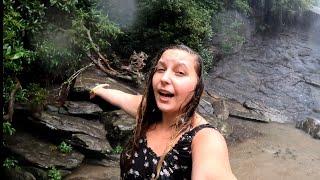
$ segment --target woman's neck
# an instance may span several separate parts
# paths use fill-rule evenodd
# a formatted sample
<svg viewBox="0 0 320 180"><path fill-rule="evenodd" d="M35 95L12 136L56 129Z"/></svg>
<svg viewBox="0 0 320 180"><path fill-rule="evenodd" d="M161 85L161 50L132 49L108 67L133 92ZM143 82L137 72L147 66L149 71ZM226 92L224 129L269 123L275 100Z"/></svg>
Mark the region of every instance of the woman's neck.
<svg viewBox="0 0 320 180"><path fill-rule="evenodd" d="M176 122L178 119L180 115L177 113L162 113L162 121L160 123L162 127L162 128L169 129L173 127L176 123Z"/></svg>

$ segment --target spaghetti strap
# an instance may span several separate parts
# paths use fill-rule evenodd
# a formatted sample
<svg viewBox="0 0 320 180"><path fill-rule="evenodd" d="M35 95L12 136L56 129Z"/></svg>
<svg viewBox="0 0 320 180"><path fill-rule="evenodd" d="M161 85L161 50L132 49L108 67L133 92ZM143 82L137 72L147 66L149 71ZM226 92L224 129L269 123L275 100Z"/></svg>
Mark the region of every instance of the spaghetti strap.
<svg viewBox="0 0 320 180"><path fill-rule="evenodd" d="M204 128L212 128L216 130L218 129L210 124L202 124L198 126L197 126L189 131L189 132L192 137L199 131Z"/></svg>

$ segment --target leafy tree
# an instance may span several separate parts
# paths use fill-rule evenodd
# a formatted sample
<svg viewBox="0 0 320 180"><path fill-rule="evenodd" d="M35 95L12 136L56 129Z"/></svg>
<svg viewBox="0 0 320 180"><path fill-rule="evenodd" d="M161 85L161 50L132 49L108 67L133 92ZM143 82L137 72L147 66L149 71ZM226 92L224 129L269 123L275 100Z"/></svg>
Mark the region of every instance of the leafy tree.
<svg viewBox="0 0 320 180"><path fill-rule="evenodd" d="M3 5L3 96L2 106L4 111L3 118L4 133L11 135L16 131L11 125L11 121L14 107L13 106L15 101L32 103L30 104L35 107L45 102L48 91L41 87L45 81L51 83L55 80L63 80L70 75L81 66L81 63L88 55L97 56L95 53L103 54L101 47L110 49L110 45L109 40L115 39L122 32L117 26L109 21L107 16L103 15L98 9L96 0L47 0L43 1L37 0L4 0Z"/></svg>
<svg viewBox="0 0 320 180"><path fill-rule="evenodd" d="M2 104L5 108L9 101L10 92L14 89L17 78L21 83L23 89L16 92L15 100L26 100L33 96L28 94L29 91L25 89L29 83L41 83L43 79L48 79L50 83L53 79L62 80L69 76L79 68L83 60L87 55L97 51L101 52L100 47L106 48L110 47L109 40L115 39L122 32L118 27L108 20L108 18L99 11L95 0L73 0L69 1L59 0L48 0L44 1L36 0L31 1L23 0L7 0L3 2L4 6L3 10L4 12L3 26L4 30L3 41L3 83L4 81L3 96L4 100ZM39 79L39 74L41 74L41 79Z"/></svg>

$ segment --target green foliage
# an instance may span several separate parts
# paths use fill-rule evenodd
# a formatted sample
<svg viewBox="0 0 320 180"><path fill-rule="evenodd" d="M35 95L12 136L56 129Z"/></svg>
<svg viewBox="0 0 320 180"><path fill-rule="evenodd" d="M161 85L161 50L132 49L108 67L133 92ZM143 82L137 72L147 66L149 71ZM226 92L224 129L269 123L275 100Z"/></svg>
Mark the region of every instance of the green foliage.
<svg viewBox="0 0 320 180"><path fill-rule="evenodd" d="M3 2L3 10L4 14L3 23L3 83L4 81L3 96L4 100L3 105L7 103L11 91L15 84L13 80L17 77L19 79L23 79L23 88L27 87L30 82L34 83L45 80L41 79L33 78L34 72L41 73L41 77L46 78L50 81L64 79L72 74L81 66L81 62L87 54L91 53L96 50L92 46L105 48L110 47L109 40L114 40L121 32L119 28L111 22L98 9L96 0L86 0L82 1L74 0L69 1L61 0L48 0L44 1L34 0L35 1L20 0L16 1L12 0L7 0ZM27 89L19 90L16 95L15 101L25 101L29 98L34 98L35 102L42 101L44 92L38 88L40 96L29 94ZM88 38L87 30L88 30L94 43L91 43ZM25 79L26 76L31 79Z"/></svg>
<svg viewBox="0 0 320 180"><path fill-rule="evenodd" d="M209 11L198 4L193 0L181 1L183 0L163 1L146 1L140 0L140 21L138 25L141 29L144 39L153 39L150 41L156 41L159 46L175 43L183 43L187 45L196 49L202 41L211 37L211 15ZM151 46L148 42L146 46Z"/></svg>
<svg viewBox="0 0 320 180"><path fill-rule="evenodd" d="M29 64L33 59L32 52L24 47L24 43L21 39L25 36L25 32L32 27L29 20L24 19L23 16L19 10L23 9L23 5L20 5L16 8L13 0L3 1L4 8L3 9L4 14L3 21L3 30L4 28L3 35L3 66L5 73L12 74L10 75L15 75L22 71L24 62Z"/></svg>
<svg viewBox="0 0 320 180"><path fill-rule="evenodd" d="M60 145L58 147L60 151L61 152L65 154L67 154L71 152L72 150L72 146L68 144L63 141L62 141Z"/></svg>
<svg viewBox="0 0 320 180"><path fill-rule="evenodd" d="M44 88L41 88L39 84L31 83L27 86L27 94L26 96L29 102L30 102L37 105L44 104L47 98L48 92L48 90Z"/></svg>
<svg viewBox="0 0 320 180"><path fill-rule="evenodd" d="M6 158L3 163L3 167L8 168L8 169L17 167L17 165L18 161L12 158Z"/></svg>
<svg viewBox="0 0 320 180"><path fill-rule="evenodd" d="M233 2L232 0L231 9L236 10L240 13L244 14L248 14L250 10L249 3L248 5L248 0L234 0Z"/></svg>
<svg viewBox="0 0 320 180"><path fill-rule="evenodd" d="M6 135L13 135L16 131L12 126L10 122L6 121L7 122L3 122L3 134Z"/></svg>
<svg viewBox="0 0 320 180"><path fill-rule="evenodd" d="M62 176L59 170L54 167L56 166L52 166L50 170L48 172L48 179L51 180L62 180Z"/></svg>
<svg viewBox="0 0 320 180"><path fill-rule="evenodd" d="M213 63L212 60L213 58L212 53L211 55L209 51L207 47L206 49L205 47L201 45L198 47L198 51L201 57L203 58L204 70L205 73L209 72L209 71L211 68Z"/></svg>
<svg viewBox="0 0 320 180"><path fill-rule="evenodd" d="M74 73L74 71L80 68L82 60L89 54L95 54L102 51L98 47L109 48L110 46L109 40L114 40L121 32L120 28L108 20L108 17L102 14L98 9L96 1L81 2L77 1L56 1L50 0L51 7L48 7L48 12L46 16L48 20L45 24L44 29L35 35L34 42L36 51L41 61L41 65L46 71L48 73L55 77L67 77Z"/></svg>
<svg viewBox="0 0 320 180"><path fill-rule="evenodd" d="M150 56L154 56L156 52L162 48L171 44L185 44L199 52L207 47L205 45L207 41L209 41L212 35L212 31L211 27L212 23L212 14L218 9L222 8L220 1L180 0L150 1L148 0L137 0L138 8L137 14L138 14L137 20L132 30L129 35L131 48L130 53L134 50L141 50L147 52Z"/></svg>
<svg viewBox="0 0 320 180"><path fill-rule="evenodd" d="M11 90L15 87L15 83L10 77L6 77L5 79L4 77L3 84L3 96L4 102L3 102L4 104L8 103L9 98L10 96ZM27 90L25 89L21 89L23 90L19 90L16 92L15 99L17 101L27 101Z"/></svg>
<svg viewBox="0 0 320 180"><path fill-rule="evenodd" d="M119 154L123 151L123 147L122 146L118 144L113 150L112 153L117 154Z"/></svg>
<svg viewBox="0 0 320 180"><path fill-rule="evenodd" d="M13 128L11 123L8 121L3 121L3 146L5 146L6 138L9 136L14 135L15 131L16 132L15 128Z"/></svg>

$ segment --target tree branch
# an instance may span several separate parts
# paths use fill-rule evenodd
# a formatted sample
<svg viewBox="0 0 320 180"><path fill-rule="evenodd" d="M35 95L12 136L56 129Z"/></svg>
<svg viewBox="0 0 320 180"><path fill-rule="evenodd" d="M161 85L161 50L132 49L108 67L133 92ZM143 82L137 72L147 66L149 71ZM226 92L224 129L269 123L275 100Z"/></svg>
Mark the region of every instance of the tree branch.
<svg viewBox="0 0 320 180"><path fill-rule="evenodd" d="M90 30L86 29L87 35L91 45L93 46L93 48L99 56L99 58L101 58L106 66L109 67L107 68L111 70L108 72L113 71L113 74L118 73L118 72L111 67L109 63L109 60L108 60L100 53L99 48L93 41L90 33ZM106 70L101 69L104 71ZM101 68L100 65L99 67Z"/></svg>
<svg viewBox="0 0 320 180"><path fill-rule="evenodd" d="M4 115L3 116L3 120L10 121L10 122L12 121L12 117L14 113L14 107L15 95L17 91L17 90L22 88L20 83L18 79L16 78L17 83L16 84L12 91L11 92L9 100L8 113Z"/></svg>

